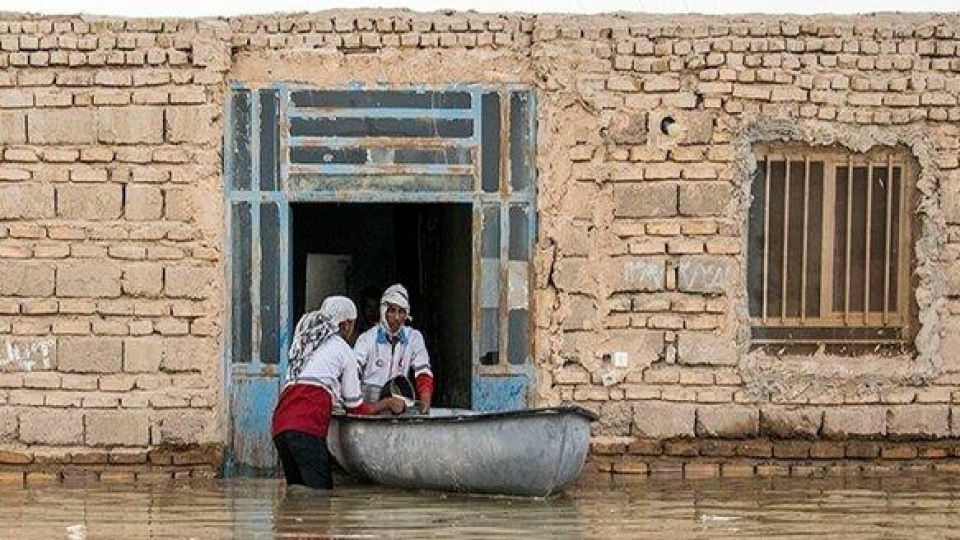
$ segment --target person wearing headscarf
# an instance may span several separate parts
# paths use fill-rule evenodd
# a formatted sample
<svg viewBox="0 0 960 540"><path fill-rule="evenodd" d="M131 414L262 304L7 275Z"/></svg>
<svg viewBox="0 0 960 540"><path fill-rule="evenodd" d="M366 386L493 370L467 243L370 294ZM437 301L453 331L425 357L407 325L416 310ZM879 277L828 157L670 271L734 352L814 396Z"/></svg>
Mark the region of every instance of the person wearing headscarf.
<svg viewBox="0 0 960 540"><path fill-rule="evenodd" d="M344 339L352 333L357 315L356 307L350 299L340 296L332 296L325 299L319 310L305 314L298 323L288 355L288 366L284 384L272 417L271 432L288 484L304 485L316 489L332 489L333 485L330 462L326 441L331 415L335 405L342 405L349 414L375 414L387 409L397 415L406 408L402 399L393 397L371 403L363 403L356 356Z"/></svg>
<svg viewBox="0 0 960 540"><path fill-rule="evenodd" d="M406 325L407 320L411 320L409 296L406 289L400 284L394 284L383 293L380 302L380 320L377 325L360 335L354 347L360 368L364 396L368 398L379 398L388 393L389 383L397 377L414 378L416 390L416 396L421 413L427 414L431 405L434 383L429 356L422 333Z"/></svg>

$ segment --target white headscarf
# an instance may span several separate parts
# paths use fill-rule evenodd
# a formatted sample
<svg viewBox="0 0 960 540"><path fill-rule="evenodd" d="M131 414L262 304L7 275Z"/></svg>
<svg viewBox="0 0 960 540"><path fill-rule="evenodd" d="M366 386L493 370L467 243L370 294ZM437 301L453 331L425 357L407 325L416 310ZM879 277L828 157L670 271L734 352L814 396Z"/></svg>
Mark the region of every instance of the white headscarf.
<svg viewBox="0 0 960 540"><path fill-rule="evenodd" d="M309 356L326 340L339 332L339 323L357 318L357 310L355 304L349 298L341 296L330 296L324 300L319 310L307 313L298 322L288 356L289 360L287 381L294 381L298 378Z"/></svg>
<svg viewBox="0 0 960 540"><path fill-rule="evenodd" d="M400 284L394 284L386 289L381 298L380 305L380 322L385 331L389 334L391 333L386 320L386 313L388 304L393 304L398 306L407 311L407 319L411 321L410 310L409 296L405 287Z"/></svg>

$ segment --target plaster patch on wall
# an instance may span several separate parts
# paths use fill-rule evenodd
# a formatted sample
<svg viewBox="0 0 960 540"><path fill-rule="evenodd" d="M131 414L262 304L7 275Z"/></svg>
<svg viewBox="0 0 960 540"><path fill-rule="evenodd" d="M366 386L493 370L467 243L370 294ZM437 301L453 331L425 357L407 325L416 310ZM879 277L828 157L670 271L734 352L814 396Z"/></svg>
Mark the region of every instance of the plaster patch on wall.
<svg viewBox="0 0 960 540"><path fill-rule="evenodd" d="M0 371L11 372L18 372L45 371L53 368L56 348L56 341L52 338L44 338L35 340L13 340L5 339L0 342Z"/></svg>

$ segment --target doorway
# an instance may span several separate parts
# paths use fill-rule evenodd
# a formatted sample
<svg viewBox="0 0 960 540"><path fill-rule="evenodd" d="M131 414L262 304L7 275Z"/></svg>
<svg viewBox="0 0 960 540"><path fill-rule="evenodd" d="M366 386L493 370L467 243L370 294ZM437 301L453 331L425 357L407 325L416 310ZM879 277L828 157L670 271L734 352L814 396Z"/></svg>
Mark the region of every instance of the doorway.
<svg viewBox="0 0 960 540"><path fill-rule="evenodd" d="M359 301L361 289L403 283L411 294L413 325L424 333L436 382L435 405L486 411L524 409L536 375L533 363L532 257L536 226L536 101L531 88L508 85L494 87L458 85L429 88L315 88L278 82L254 89L237 81L231 84L225 116L224 164L229 308L225 314L224 391L227 396L228 440L227 471L274 469L277 461L269 435L270 413L282 386L289 346L299 316L330 294L345 294Z"/></svg>
<svg viewBox="0 0 960 540"><path fill-rule="evenodd" d="M330 294L350 296L362 311L362 294L366 288L381 291L393 283L403 283L410 295L412 320L409 324L423 333L435 379L434 406L470 409L472 373L471 311L472 307L472 208L470 204L450 203L297 203L291 205L291 232L293 321L297 321L306 311L317 309L322 298Z"/></svg>

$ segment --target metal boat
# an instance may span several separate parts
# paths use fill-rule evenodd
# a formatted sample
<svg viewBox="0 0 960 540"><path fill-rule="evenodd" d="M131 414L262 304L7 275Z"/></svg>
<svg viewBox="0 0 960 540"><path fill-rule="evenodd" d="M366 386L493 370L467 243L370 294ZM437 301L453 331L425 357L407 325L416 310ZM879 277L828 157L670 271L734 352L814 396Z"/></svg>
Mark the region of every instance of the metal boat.
<svg viewBox="0 0 960 540"><path fill-rule="evenodd" d="M386 485L399 487L464 492L545 497L563 490L575 481L583 466L589 449L590 423L598 418L595 414L579 406L558 407L501 412L480 412L458 409L432 409L428 415L373 416L334 415L328 436L328 448L343 468L358 477Z"/></svg>

